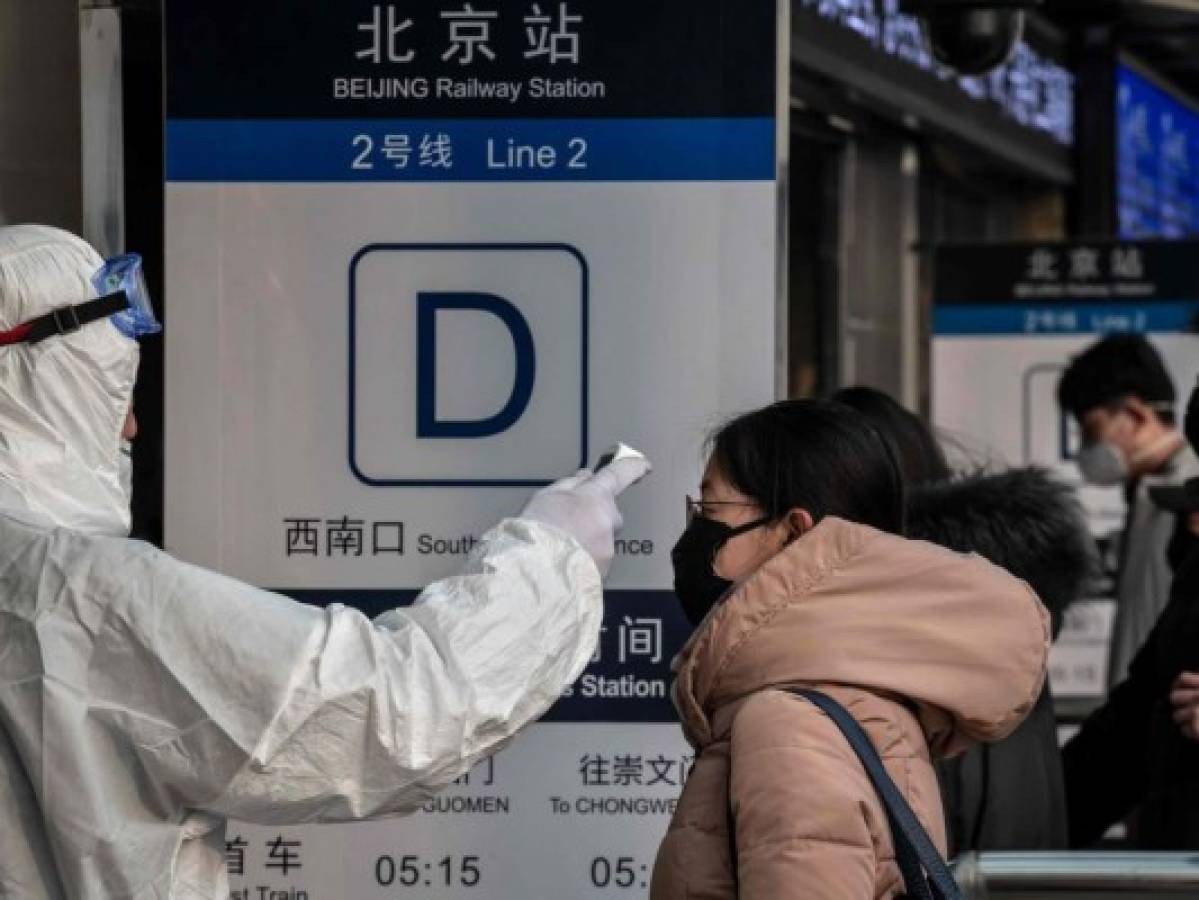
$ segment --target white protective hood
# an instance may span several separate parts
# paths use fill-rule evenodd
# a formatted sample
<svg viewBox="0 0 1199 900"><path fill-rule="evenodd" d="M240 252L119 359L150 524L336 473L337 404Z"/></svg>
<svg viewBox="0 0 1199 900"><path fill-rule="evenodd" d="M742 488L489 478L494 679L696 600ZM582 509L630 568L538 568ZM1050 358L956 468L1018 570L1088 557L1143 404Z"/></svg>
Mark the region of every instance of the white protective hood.
<svg viewBox="0 0 1199 900"><path fill-rule="evenodd" d="M21 344L0 348L0 510L25 511L54 524L97 535L126 535L131 527L127 456L121 451L121 433L131 401L138 365L138 344L120 333L108 320L101 320L70 334L51 338L35 345ZM0 227L0 330L7 330L61 306L81 303L97 295L90 279L104 261L88 243L66 232L39 224Z"/></svg>

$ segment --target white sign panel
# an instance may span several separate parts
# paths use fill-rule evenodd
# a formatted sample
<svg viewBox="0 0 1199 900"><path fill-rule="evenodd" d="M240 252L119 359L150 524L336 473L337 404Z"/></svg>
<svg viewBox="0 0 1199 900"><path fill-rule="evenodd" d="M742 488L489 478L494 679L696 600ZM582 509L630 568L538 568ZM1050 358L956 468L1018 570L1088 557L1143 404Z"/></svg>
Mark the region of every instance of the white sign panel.
<svg viewBox="0 0 1199 900"><path fill-rule="evenodd" d="M540 725L413 818L352 826L270 829L230 824L229 865L238 898L645 896L654 856L691 761L671 708L669 662L689 631L671 591L669 551L684 526L683 497L698 488L703 438L722 418L772 401L776 383L781 147L785 147L785 11L772 2L602 0L303 4L272 0L169 0L166 5L167 127L167 331L166 544L181 557L311 603L350 603L372 615L407 602L428 582L456 573L487 527L518 511L534 489L593 461L617 438L646 451L657 470L628 497L599 648L589 669Z"/></svg>

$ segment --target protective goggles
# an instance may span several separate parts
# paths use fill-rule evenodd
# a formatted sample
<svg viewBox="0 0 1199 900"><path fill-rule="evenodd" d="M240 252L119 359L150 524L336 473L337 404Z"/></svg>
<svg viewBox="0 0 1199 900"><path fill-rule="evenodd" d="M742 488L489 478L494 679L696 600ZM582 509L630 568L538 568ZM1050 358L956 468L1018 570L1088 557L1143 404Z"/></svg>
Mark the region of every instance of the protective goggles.
<svg viewBox="0 0 1199 900"><path fill-rule="evenodd" d="M132 339L160 332L162 328L154 313L144 276L141 257L137 254L126 254L107 261L92 277L92 284L100 296L79 304L65 306L0 333L0 346L24 343L34 344L53 336L71 333L90 323L106 318L123 334Z"/></svg>

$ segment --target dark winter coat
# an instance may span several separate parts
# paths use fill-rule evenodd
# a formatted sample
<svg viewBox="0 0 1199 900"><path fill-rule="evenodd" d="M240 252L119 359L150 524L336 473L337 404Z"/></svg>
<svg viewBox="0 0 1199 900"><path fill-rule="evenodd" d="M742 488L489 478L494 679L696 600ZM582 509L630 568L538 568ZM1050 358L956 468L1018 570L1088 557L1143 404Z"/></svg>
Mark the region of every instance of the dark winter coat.
<svg viewBox="0 0 1199 900"><path fill-rule="evenodd" d="M1148 850L1199 850L1199 744L1184 738L1172 720L1168 696L1175 678L1183 671L1199 671L1199 555L1192 554L1177 572L1168 605L1130 667L1128 678L1114 688L1105 704L1089 717L1064 751L1071 842L1074 847L1087 847L1099 840L1109 827L1140 808L1130 834L1135 847Z"/></svg>
<svg viewBox="0 0 1199 900"><path fill-rule="evenodd" d="M1029 583L1051 613L1054 637L1059 633L1065 608L1080 597L1094 568L1095 549L1073 491L1036 469L1019 469L996 474L981 474L914 489L909 506L908 534L959 551L977 553ZM1069 844L1062 767L1052 698L1047 684L1033 712L1009 738L997 743L980 745L939 767L951 852L1064 849Z"/></svg>

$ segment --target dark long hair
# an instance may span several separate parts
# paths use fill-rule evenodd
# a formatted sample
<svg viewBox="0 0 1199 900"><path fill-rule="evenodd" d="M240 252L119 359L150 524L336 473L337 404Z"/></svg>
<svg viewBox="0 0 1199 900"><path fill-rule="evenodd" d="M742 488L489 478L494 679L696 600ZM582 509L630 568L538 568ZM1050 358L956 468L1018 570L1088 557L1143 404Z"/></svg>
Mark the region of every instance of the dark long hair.
<svg viewBox="0 0 1199 900"><path fill-rule="evenodd" d="M899 460L907 486L912 487L944 481L953 475L942 448L933 433L923 420L908 410L884 392L864 386L844 388L833 395L833 400L850 406L862 413L891 443Z"/></svg>
<svg viewBox="0 0 1199 900"><path fill-rule="evenodd" d="M710 441L712 462L728 482L744 495L754 500L771 519L782 518L792 508L806 509L817 522L829 515L897 534L904 532L905 487L902 472L892 448L865 416L844 404L818 400L783 401L731 420L715 433Z"/></svg>

